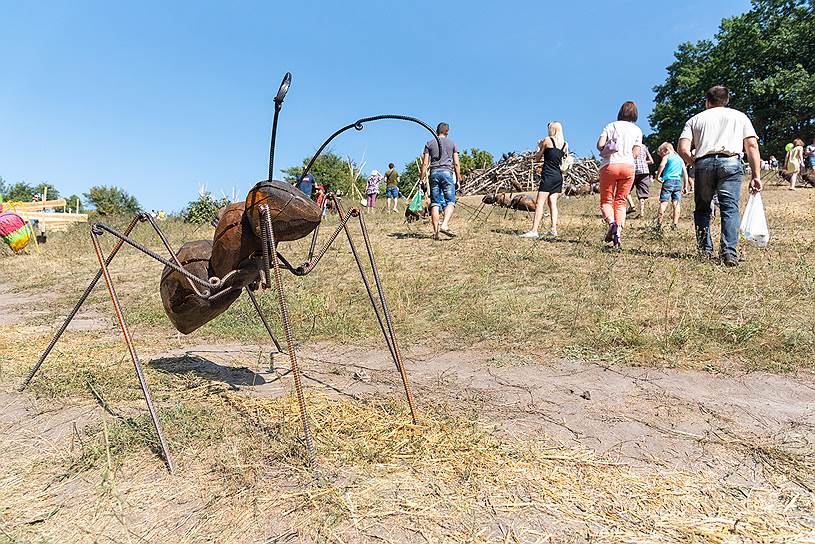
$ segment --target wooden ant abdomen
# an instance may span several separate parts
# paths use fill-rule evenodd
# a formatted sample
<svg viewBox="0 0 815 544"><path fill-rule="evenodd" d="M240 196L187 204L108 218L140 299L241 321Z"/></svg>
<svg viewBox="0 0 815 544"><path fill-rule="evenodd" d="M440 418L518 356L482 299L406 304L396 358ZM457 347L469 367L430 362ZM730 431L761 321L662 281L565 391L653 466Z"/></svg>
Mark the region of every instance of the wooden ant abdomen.
<svg viewBox="0 0 815 544"><path fill-rule="evenodd" d="M199 240L184 244L177 254L183 268L201 279L228 283L228 287L221 287L215 296L209 297L181 273L166 266L161 276L160 293L166 314L177 330L183 334L189 334L221 314L239 297L241 290L259 279L262 244L260 233L260 210L263 205L268 207L277 242L297 240L311 234L319 224L322 217L322 209L303 193L285 182L275 181L262 181L249 192L245 201L228 205L221 212L212 242ZM220 284L213 283L213 289Z"/></svg>

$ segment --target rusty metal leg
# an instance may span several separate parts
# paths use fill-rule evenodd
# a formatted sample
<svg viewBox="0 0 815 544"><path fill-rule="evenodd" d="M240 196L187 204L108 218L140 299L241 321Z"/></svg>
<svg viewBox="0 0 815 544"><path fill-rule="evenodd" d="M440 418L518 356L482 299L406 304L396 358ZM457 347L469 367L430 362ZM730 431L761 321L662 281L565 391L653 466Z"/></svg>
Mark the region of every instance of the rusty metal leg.
<svg viewBox="0 0 815 544"><path fill-rule="evenodd" d="M317 240L320 229L322 222L322 220L314 230L310 244L307 260L308 261L312 260L316 249ZM327 205L328 199L328 195L325 195L321 207L321 217L325 216Z"/></svg>
<svg viewBox="0 0 815 544"><path fill-rule="evenodd" d="M143 220L147 221L155 231L165 248L169 253L170 257L178 268L184 268L177 256L177 252L173 249L165 235L158 225L155 219L150 214L144 213L143 216ZM205 297L205 295L196 285L196 283L187 278L188 283L195 293L200 297Z"/></svg>
<svg viewBox="0 0 815 544"><path fill-rule="evenodd" d="M505 211L504 218L505 220L507 217L508 213L510 210L511 206L508 206ZM509 196L509 202L511 203L513 195L513 191L511 189Z"/></svg>
<svg viewBox="0 0 815 544"><path fill-rule="evenodd" d="M356 263L361 276L362 281L368 295L374 313L395 365L398 371L400 364L396 352L393 346L391 336L387 333L386 325L381 314L374 295L363 264L349 230L346 227L345 231L351 251ZM359 215L358 209L352 208L351 212Z"/></svg>
<svg viewBox="0 0 815 544"><path fill-rule="evenodd" d="M468 218L468 221L473 221L479 218L485 205L486 204L482 201L480 205L479 206L474 208L475 211L471 214L470 218Z"/></svg>
<svg viewBox="0 0 815 544"><path fill-rule="evenodd" d="M374 280L377 290L388 333L393 350L394 359L402 380L410 410L413 423L417 425L418 421L417 411L414 400L406 369L404 365L394 331L392 322L375 262L373 251L363 214L358 214L359 221Z"/></svg>
<svg viewBox="0 0 815 544"><path fill-rule="evenodd" d="M285 294L283 290L282 275L277 255L276 246L270 213L266 205L262 205L261 212L261 225L262 243L264 247L264 267L268 266L269 261L267 255L271 253L271 262L281 315L294 382L303 428L309 464L314 464L316 455L308 420L301 375L298 364ZM264 274L268 277L268 267Z"/></svg>
<svg viewBox="0 0 815 544"><path fill-rule="evenodd" d="M417 412L408 378L397 343L375 262L367 231L361 214L357 208L352 207L343 218L340 225L312 260L305 263L296 269L289 266L288 269L297 275L305 275L313 271L322 256L335 241L340 231L344 231L348 240L351 251L356 263L376 318L395 365L400 374L405 390L413 422L418 423ZM371 263L375 283L377 287L377 296L375 296L363 264L347 225L348 221L353 217L359 217L368 256ZM273 251L276 257L281 258L276 251ZM339 210L339 203L335 201L338 208Z"/></svg>
<svg viewBox="0 0 815 544"><path fill-rule="evenodd" d="M275 346L279 353L284 353L277 339L274 334L272 329L267 320L253 292L252 292L247 285L245 289L254 307L272 340Z"/></svg>
<svg viewBox="0 0 815 544"><path fill-rule="evenodd" d="M308 258L302 264L292 271L296 275L305 275L311 272L316 266L325 254L331 245L332 245L354 215L356 208L353 208L342 217L340 223L335 229L320 249L315 252L310 251ZM311 243L316 246L316 237Z"/></svg>
<svg viewBox="0 0 815 544"><path fill-rule="evenodd" d="M126 344L134 366L137 378L141 387L162 452L165 461L170 473L175 475L175 466L167 445L148 386L139 359L137 355L117 296L113 285L111 277L98 240L99 231L94 224L91 228L91 236L95 251L100 264L102 275L107 286L110 298Z"/></svg>
<svg viewBox="0 0 815 544"><path fill-rule="evenodd" d="M22 392L28 386L67 328L82 306L85 302L103 274L101 267L100 269L91 281L77 303L68 315L46 348L41 355L38 361L33 365L22 384L17 389ZM104 261L105 265L109 265L122 246L124 241L119 239L116 243L106 259ZM125 236L129 235L140 220L144 220L143 216L140 214L134 217L124 232Z"/></svg>
<svg viewBox="0 0 815 544"><path fill-rule="evenodd" d="M486 222L489 218L490 216L496 208L496 206L494 203L490 208L490 209L485 218L484 217L484 222Z"/></svg>

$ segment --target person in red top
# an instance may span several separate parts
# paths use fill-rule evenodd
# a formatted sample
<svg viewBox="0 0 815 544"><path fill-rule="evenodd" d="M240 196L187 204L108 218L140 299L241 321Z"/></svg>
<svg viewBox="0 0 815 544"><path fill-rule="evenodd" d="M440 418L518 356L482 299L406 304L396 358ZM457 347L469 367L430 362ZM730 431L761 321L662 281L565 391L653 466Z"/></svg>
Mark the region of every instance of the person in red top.
<svg viewBox="0 0 815 544"><path fill-rule="evenodd" d="M325 187L320 183L315 183L314 187L314 191L315 201L318 206L322 207L325 198L326 192Z"/></svg>

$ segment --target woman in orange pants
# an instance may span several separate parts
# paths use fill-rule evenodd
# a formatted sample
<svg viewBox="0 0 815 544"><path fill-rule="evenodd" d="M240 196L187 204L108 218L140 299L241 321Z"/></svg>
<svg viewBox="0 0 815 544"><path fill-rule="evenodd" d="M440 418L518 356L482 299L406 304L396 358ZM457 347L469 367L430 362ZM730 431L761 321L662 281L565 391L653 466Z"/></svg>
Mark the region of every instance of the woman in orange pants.
<svg viewBox="0 0 815 544"><path fill-rule="evenodd" d="M624 102L620 109L616 121L609 124L604 128L597 142L597 147L603 160L600 170L600 207L603 218L609 225L604 242L611 243L617 249L621 249L621 237L626 218L627 198L634 182L635 170L635 159L639 154L642 143L642 131L634 124L638 118L638 111L635 102Z"/></svg>

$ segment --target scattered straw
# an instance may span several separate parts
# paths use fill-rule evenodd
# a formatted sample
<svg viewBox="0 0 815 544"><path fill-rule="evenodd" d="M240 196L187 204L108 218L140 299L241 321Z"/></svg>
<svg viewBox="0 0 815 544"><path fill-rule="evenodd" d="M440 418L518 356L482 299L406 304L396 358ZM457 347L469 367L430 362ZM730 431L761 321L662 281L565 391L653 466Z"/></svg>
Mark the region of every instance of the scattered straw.
<svg viewBox="0 0 815 544"><path fill-rule="evenodd" d="M224 389L208 396L196 389L189 408L164 408L166 430L174 439L181 476L169 477L146 443L137 439L122 449L123 422L111 424L106 444L103 430L80 441L35 436L20 440L18 432L0 438L0 450L8 467L0 479L3 531L22 540L89 542L105 538L121 541L144 538L178 542L248 542L295 535L306 541L361 541L542 542L570 538L595 542L811 542L815 537L812 494L764 487L730 485L707 473L690 473L653 466L637 470L588 450L538 436L507 440L474 419L449 415L440 407L425 410L422 425L412 425L400 401L388 399L361 401L331 398L309 390L309 408L318 449L318 467L305 467L295 398L250 398ZM76 472L65 470L100 444L103 449L94 465ZM50 461L27 459L26 452L43 449L42 442L49 441ZM209 429L212 419L229 427L225 432L194 434L194 424ZM110 492L110 466L115 470L116 493Z"/></svg>

